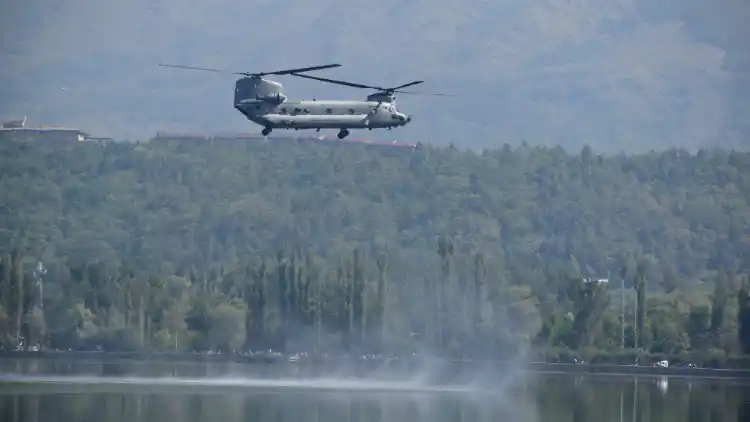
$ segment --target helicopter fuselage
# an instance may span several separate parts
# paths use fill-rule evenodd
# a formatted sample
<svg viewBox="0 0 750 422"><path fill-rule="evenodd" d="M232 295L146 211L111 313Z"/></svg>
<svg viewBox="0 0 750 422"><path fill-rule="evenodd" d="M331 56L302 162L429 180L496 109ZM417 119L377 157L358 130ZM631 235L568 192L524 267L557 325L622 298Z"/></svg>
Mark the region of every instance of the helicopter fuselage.
<svg viewBox="0 0 750 422"><path fill-rule="evenodd" d="M284 94L282 85L277 82L259 78L244 78L237 81L234 107L251 121L263 127L262 134L267 135L274 129L314 130L327 129L339 129L339 139L348 136L348 129L363 129L392 128L406 125L411 121L411 117L398 111L392 96L380 93L372 94L364 101L348 100L288 100Z"/></svg>
<svg viewBox="0 0 750 422"><path fill-rule="evenodd" d="M410 116L400 112L393 103L364 101L310 100L286 101L276 104L269 100L245 100L234 106L250 120L266 128L277 129L360 129L391 128L405 125L411 121Z"/></svg>

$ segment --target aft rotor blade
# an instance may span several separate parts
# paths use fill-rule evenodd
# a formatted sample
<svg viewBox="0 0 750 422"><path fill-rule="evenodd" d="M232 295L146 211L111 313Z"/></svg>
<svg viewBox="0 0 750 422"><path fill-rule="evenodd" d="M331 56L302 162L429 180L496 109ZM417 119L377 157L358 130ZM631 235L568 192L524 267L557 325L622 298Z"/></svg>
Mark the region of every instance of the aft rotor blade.
<svg viewBox="0 0 750 422"><path fill-rule="evenodd" d="M452 97L456 97L457 95L452 94L440 93L420 92L408 91L402 91L398 90L394 92L397 92L403 94L413 95L434 96Z"/></svg>
<svg viewBox="0 0 750 422"><path fill-rule="evenodd" d="M267 75L281 75L294 74L316 70L320 70L325 69L339 67L342 65L334 62L334 64L320 65L316 66L312 66L301 68L290 69L268 72L262 72L251 74L249 75L256 75L260 76Z"/></svg>
<svg viewBox="0 0 750 422"><path fill-rule="evenodd" d="M415 81L404 84L393 88L387 90L393 90L393 91L401 89L407 87L423 83L425 81L418 80L420 81Z"/></svg>
<svg viewBox="0 0 750 422"><path fill-rule="evenodd" d="M290 73L294 76L325 82L357 88L368 89L383 90L383 88L371 86L349 82L318 77L308 75L304 75L295 73Z"/></svg>

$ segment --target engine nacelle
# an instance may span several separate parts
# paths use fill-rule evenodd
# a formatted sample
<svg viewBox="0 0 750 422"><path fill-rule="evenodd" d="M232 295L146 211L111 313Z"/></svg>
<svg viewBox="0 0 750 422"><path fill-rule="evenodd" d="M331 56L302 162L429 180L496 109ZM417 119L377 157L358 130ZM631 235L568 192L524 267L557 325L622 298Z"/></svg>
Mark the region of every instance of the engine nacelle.
<svg viewBox="0 0 750 422"><path fill-rule="evenodd" d="M395 101L395 96L386 92L376 92L378 93L374 93L367 96L367 101L376 102L390 103L394 103Z"/></svg>

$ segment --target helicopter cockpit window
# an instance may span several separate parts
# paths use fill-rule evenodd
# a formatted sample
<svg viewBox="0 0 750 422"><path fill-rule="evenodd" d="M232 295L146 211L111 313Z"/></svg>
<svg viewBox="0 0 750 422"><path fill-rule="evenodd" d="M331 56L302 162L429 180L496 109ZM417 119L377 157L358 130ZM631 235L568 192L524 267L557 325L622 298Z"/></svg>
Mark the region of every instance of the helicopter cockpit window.
<svg viewBox="0 0 750 422"><path fill-rule="evenodd" d="M287 109L285 108L281 108L281 114L285 114L287 113Z"/></svg>

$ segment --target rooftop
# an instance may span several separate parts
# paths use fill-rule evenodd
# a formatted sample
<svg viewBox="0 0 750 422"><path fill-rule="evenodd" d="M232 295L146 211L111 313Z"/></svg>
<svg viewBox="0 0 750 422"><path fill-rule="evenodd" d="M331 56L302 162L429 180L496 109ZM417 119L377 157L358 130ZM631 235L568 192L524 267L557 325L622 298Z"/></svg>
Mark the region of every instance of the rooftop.
<svg viewBox="0 0 750 422"><path fill-rule="evenodd" d="M19 128L9 127L1 127L0 131L7 132L64 132L72 132L80 134L89 137L87 133L79 129L72 128L58 127L40 127L36 128L32 127L23 127Z"/></svg>
<svg viewBox="0 0 750 422"><path fill-rule="evenodd" d="M24 116L24 118L16 120L7 121L3 122L1 126L3 129L14 128L24 128L27 120L26 116Z"/></svg>

